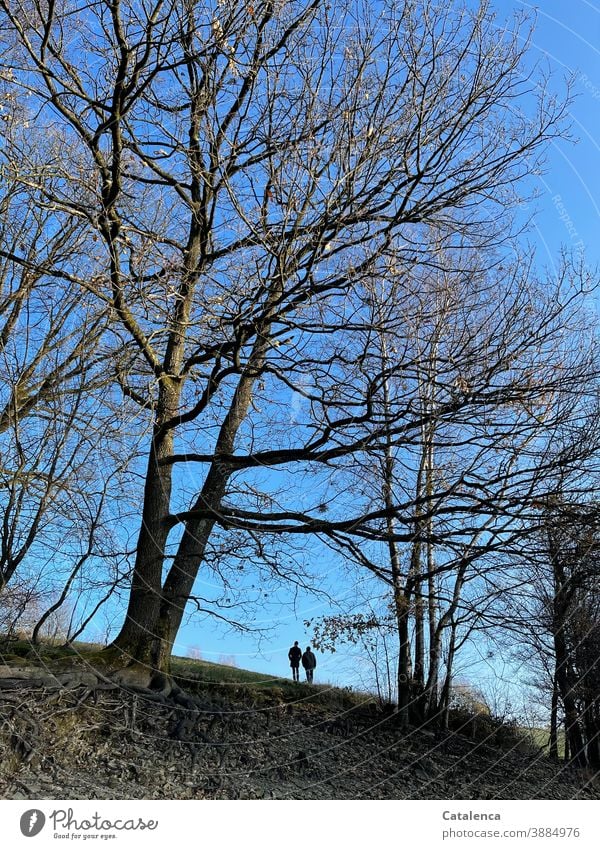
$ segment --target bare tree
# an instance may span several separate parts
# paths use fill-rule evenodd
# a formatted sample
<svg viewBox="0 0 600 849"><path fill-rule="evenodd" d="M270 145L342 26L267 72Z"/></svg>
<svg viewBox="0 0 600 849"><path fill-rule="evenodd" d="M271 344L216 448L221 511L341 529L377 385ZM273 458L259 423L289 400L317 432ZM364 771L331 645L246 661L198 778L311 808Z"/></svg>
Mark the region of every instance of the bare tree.
<svg viewBox="0 0 600 849"><path fill-rule="evenodd" d="M456 253L415 281L415 274L374 281L369 300L372 310L370 358L380 361L372 368L382 377L381 417L391 424L381 441L343 461L353 496L365 500L375 520L360 531L332 530L331 536L349 560L387 586L398 635L398 708L402 724L447 715L454 661L460 645L481 635L496 620L494 614L511 557L538 526L532 523L540 501L555 492L558 480L583 466L598 450L595 403L598 367L593 339L588 333L585 292L581 287L581 271L560 274L556 281L536 282L529 262L493 271L480 259L470 270ZM345 620L345 629L369 630L360 616ZM440 669L444 640L446 644L445 681L441 684ZM382 620L369 616L370 628L381 628ZM570 439L561 447L558 436L569 431ZM377 526L386 545L377 542ZM395 429L402 422L402 438Z"/></svg>
<svg viewBox="0 0 600 849"><path fill-rule="evenodd" d="M49 544L66 534L72 509L86 480L91 478L87 467L95 451L101 429L96 419L99 407L98 391L106 384L100 340L106 327L106 309L96 301L55 281L50 288L41 267L44 263L67 262L77 242L78 225L68 221L61 230L55 230L49 212L38 207L36 195L21 183L5 162L5 187L0 224L0 245L3 255L0 266L0 366L5 379L0 389L0 592L13 579L17 571L27 569L41 536Z"/></svg>
<svg viewBox="0 0 600 849"><path fill-rule="evenodd" d="M24 158L16 142L11 146L24 182L33 183L50 212L67 216L83 228L78 251L88 262L47 261L42 270L48 279L64 279L110 306L120 349L114 372L123 394L151 424L139 534L127 617L115 645L136 660L164 669L215 525L258 533L360 533L383 538L376 520L403 512L399 504L325 521L315 505L275 504L278 474L317 468L381 442L390 422L377 421L375 399L382 394L382 373L364 368L370 315L362 297L363 286L391 257L408 267L428 260L427 236L433 226L443 243L450 246L458 233L475 249L501 241L511 229L510 216L522 179L536 170L546 142L560 131L565 106L545 94L544 80L523 75L524 44L519 20L498 29L485 2L476 10L441 7L426 0L404 3L320 2L158 2L150 8L137 0L102 2L82 8L70 3L41 5L1 0L5 86L19 103L27 94L27 108L53 151L52 177ZM306 417L290 431L289 414L281 416L282 399L294 391L307 399ZM259 511L248 501L257 469L266 470L266 502ZM467 391L445 402L459 410L472 402ZM393 437L407 430L401 416Z"/></svg>
<svg viewBox="0 0 600 849"><path fill-rule="evenodd" d="M546 672L550 719L550 753L558 757L559 717L562 709L565 732L565 755L578 765L597 769L600 764L600 677L598 671L598 656L600 571L598 565L600 546L598 531L598 507L594 500L576 501L568 498L568 478L560 494L539 502L540 518L538 529L529 546L521 552L525 575L514 592L505 594L506 612L516 628L528 637L529 652L524 655L531 664L532 656Z"/></svg>

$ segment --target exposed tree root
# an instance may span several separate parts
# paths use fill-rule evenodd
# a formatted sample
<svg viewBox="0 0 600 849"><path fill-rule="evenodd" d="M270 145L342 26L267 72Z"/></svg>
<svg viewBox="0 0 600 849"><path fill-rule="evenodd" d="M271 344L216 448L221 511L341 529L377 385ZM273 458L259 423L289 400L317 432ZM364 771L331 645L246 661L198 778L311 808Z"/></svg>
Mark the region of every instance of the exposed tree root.
<svg viewBox="0 0 600 849"><path fill-rule="evenodd" d="M151 678L151 686L143 686L136 682L147 676L130 666L113 671L92 670L75 667L54 673L31 667L0 666L0 701L13 703L13 696L33 690L43 690L49 695L53 692L70 692L76 695L76 702L60 712L74 710L101 691L121 691L132 704L130 715L130 727L134 730L138 698L173 709L173 720L169 735L173 740L186 741L193 734L207 744L214 742L197 727L200 715L210 717L209 730L225 715L221 710L215 709L200 698L186 692L175 683L172 678L161 673Z"/></svg>

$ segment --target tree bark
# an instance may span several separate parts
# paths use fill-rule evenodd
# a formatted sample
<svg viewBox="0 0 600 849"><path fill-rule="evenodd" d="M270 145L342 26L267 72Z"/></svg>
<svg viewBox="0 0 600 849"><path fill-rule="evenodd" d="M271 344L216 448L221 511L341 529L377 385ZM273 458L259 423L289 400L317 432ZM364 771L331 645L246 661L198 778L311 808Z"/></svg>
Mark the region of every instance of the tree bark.
<svg viewBox="0 0 600 849"><path fill-rule="evenodd" d="M566 746L567 742L571 760L579 766L584 767L587 763L586 749L580 721L580 715L576 702L574 689L576 682L566 638L565 628L567 623L570 605L568 581L563 568L559 547L550 531L548 535L550 556L553 570L554 582L553 611L553 635L556 663L556 680L565 712Z"/></svg>
<svg viewBox="0 0 600 849"><path fill-rule="evenodd" d="M151 664L157 650L157 626L162 594L162 575L165 553L170 527L168 523L172 482L172 466L161 464L161 460L171 455L173 448L172 430L163 431L163 423L176 412L176 398L167 391L163 402L157 416L148 462L145 482L141 525L139 534L131 588L125 620L120 632L112 644L126 655L143 664Z"/></svg>
<svg viewBox="0 0 600 849"><path fill-rule="evenodd" d="M231 405L220 429L211 466L201 491L185 522L184 532L172 565L167 575L162 592L160 607L156 623L157 638L153 663L156 669L167 671L172 648L203 559L208 541L216 520L211 514L218 511L225 493L232 470L221 460L219 456L233 453L238 432L249 411L254 386L264 367L275 306L282 291L282 277L278 276L273 282L265 307L262 320L257 328L256 340L235 391Z"/></svg>
<svg viewBox="0 0 600 849"><path fill-rule="evenodd" d="M557 677L555 672L553 679L553 685L551 705L550 725L549 748L549 757L558 761L558 713L559 697Z"/></svg>
<svg viewBox="0 0 600 849"><path fill-rule="evenodd" d="M450 640L448 650L448 655L445 678L440 699L440 726L442 730L447 731L449 727L449 710L452 674L456 642L456 631L457 627L455 622L452 622L451 627Z"/></svg>

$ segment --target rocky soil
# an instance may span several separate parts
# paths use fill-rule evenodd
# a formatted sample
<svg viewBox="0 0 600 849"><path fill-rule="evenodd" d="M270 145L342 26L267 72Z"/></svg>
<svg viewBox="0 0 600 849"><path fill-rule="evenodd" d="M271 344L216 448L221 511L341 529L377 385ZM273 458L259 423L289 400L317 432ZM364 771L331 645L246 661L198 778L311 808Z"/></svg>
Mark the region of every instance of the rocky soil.
<svg viewBox="0 0 600 849"><path fill-rule="evenodd" d="M241 686L206 685L195 693L204 707L190 713L185 707L156 702L149 694L122 689L98 691L90 687L51 689L24 683L13 689L0 689L0 796L5 799L287 799L441 799L600 798L600 779L550 761L513 734L500 742L497 733L471 737L456 731L441 736L426 730L399 731L393 714L380 710L374 703L335 691L299 686L295 700L276 686L261 692Z"/></svg>

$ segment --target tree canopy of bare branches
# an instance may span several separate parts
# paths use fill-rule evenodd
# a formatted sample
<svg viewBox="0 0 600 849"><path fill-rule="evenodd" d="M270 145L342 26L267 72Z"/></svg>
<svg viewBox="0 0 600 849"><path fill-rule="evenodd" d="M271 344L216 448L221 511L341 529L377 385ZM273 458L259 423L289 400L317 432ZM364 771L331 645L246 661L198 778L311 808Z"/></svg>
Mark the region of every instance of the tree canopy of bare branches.
<svg viewBox="0 0 600 849"><path fill-rule="evenodd" d="M522 21L498 25L485 2L477 9L418 2L244 2L102 1L92 4L0 0L6 139L3 150L6 173L35 196L49 242L44 253L3 245L0 256L13 269L103 306L111 318L103 339L113 383L148 432L134 571L126 620L115 644L134 659L164 669L215 526L256 535L317 533L331 539L414 539L415 506L433 497L416 490L376 505L338 503L330 516L325 502L304 498L307 482L290 495L286 475L315 475L349 459L412 444L433 419L427 404L384 399L391 380L413 382L419 354L403 329L400 351L382 359L377 339L398 337L398 316L412 311L419 292L426 312L426 279L444 250L472 267L473 257L509 244L517 201L542 162L546 143L564 130L565 103L547 94L543 74L526 69ZM435 428L463 428L462 443L477 466L477 442L464 435L475 422L481 433L488 410L503 408L512 425L508 435L498 423L489 439L521 451L541 407L540 379L511 360L519 332L532 333L524 312L532 302L500 274L488 285L508 287L503 309L515 319L494 341L494 316L486 313L482 327L466 327L451 355L470 361L471 373L440 353L435 377ZM527 362L544 375L546 395L560 390L568 369L545 355L565 309L562 303L539 329L539 363ZM486 502L490 476L440 483L436 498L450 505L458 485L476 503ZM373 285L376 280L399 281L384 311L373 311ZM569 363L571 386L587 365L584 355ZM24 128L34 122L44 144L32 148ZM75 233L77 243L64 257L59 239ZM484 339L495 350L470 350ZM292 421L289 397L300 399ZM432 328L443 314L430 310Z"/></svg>

